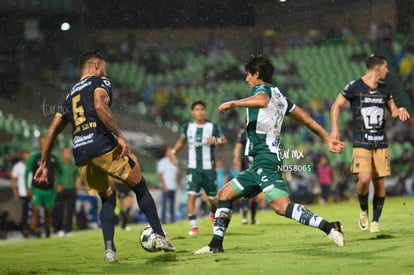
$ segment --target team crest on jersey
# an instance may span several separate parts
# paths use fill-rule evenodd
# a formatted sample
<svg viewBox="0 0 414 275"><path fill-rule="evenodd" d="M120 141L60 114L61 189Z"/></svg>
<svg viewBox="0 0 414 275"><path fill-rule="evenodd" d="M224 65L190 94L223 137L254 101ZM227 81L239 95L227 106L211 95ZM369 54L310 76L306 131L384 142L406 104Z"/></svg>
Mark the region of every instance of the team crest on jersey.
<svg viewBox="0 0 414 275"><path fill-rule="evenodd" d="M103 83L106 87L111 88L111 83L109 79L104 77L102 77Z"/></svg>
<svg viewBox="0 0 414 275"><path fill-rule="evenodd" d="M282 96L282 94L278 91L275 92L275 97L277 98L281 98Z"/></svg>
<svg viewBox="0 0 414 275"><path fill-rule="evenodd" d="M277 105L277 108L280 109L284 109L285 106L286 105L281 102L280 101Z"/></svg>

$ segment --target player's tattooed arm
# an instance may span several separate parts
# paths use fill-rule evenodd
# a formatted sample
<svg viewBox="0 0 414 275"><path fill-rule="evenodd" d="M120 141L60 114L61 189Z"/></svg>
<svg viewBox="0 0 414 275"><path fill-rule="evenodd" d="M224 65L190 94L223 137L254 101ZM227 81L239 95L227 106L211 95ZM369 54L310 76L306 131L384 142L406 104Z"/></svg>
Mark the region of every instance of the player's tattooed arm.
<svg viewBox="0 0 414 275"><path fill-rule="evenodd" d="M118 143L121 147L123 151L118 155L122 157L127 156L131 153L129 144L123 136L118 126L111 110L109 106L109 97L106 91L101 88L96 88L94 95L94 103L96 111L99 117L106 127L110 131L116 136Z"/></svg>
<svg viewBox="0 0 414 275"><path fill-rule="evenodd" d="M122 135L120 130L109 106L109 97L107 93L104 89L100 88L95 89L94 98L94 103L95 109L99 117L104 124L107 128L109 130L117 137L121 136Z"/></svg>

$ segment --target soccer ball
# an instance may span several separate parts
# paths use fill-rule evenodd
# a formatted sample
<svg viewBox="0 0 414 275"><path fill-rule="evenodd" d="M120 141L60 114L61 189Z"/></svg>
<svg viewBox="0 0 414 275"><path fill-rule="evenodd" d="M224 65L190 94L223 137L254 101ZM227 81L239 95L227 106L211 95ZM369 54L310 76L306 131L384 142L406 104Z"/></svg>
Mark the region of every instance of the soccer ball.
<svg viewBox="0 0 414 275"><path fill-rule="evenodd" d="M161 250L159 249L157 249L156 246L156 235L150 225L147 225L141 232L139 238L140 244L144 250L148 251L149 252L157 252Z"/></svg>

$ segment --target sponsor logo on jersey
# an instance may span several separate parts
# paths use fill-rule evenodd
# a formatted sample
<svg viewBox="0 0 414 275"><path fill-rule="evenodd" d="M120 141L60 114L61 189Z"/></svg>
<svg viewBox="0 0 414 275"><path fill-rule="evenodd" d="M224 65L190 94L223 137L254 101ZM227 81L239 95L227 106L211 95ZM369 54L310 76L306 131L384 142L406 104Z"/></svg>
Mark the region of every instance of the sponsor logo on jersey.
<svg viewBox="0 0 414 275"><path fill-rule="evenodd" d="M82 81L80 82L74 86L67 97L67 98L71 95L72 95L78 91L79 91L85 88L86 87L90 86L92 83L92 81L84 82Z"/></svg>
<svg viewBox="0 0 414 275"><path fill-rule="evenodd" d="M94 133L92 133L82 136L75 136L73 139L73 147L74 149L78 147L86 145L93 142L93 139Z"/></svg>
<svg viewBox="0 0 414 275"><path fill-rule="evenodd" d="M365 103L383 104L384 103L384 99L382 98L374 98L366 97L364 98L363 98L362 102Z"/></svg>
<svg viewBox="0 0 414 275"><path fill-rule="evenodd" d="M383 141L385 137L383 136L385 135L373 135L365 134L365 139L369 141Z"/></svg>

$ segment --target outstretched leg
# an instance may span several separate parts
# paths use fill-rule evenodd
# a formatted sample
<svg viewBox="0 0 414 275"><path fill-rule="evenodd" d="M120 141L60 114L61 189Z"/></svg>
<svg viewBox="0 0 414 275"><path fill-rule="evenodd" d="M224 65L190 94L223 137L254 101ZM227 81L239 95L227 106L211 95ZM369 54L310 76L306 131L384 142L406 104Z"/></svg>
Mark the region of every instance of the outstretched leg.
<svg viewBox="0 0 414 275"><path fill-rule="evenodd" d="M155 233L165 237L165 234L162 228L155 203L152 196L147 187L146 182L143 177L140 182L132 188L136 195L138 205L141 210L145 215L150 225Z"/></svg>
<svg viewBox="0 0 414 275"><path fill-rule="evenodd" d="M162 250L167 251L175 251L175 248L168 240L162 227L156 206L152 196L147 187L145 180L142 176L141 170L139 164L130 159L129 163L132 169L127 178L125 182L130 185L136 196L137 201L138 205L141 210L145 215L148 221L154 232L158 235L156 245L156 247Z"/></svg>
<svg viewBox="0 0 414 275"><path fill-rule="evenodd" d="M344 246L343 235L341 229L341 224L338 222L333 222L331 223L307 209L303 205L291 202L287 196L277 198L273 199L270 203L270 205L274 211L278 214L297 221L302 224L310 226L316 228L318 228L327 234L330 239L333 240L336 245L340 246Z"/></svg>

